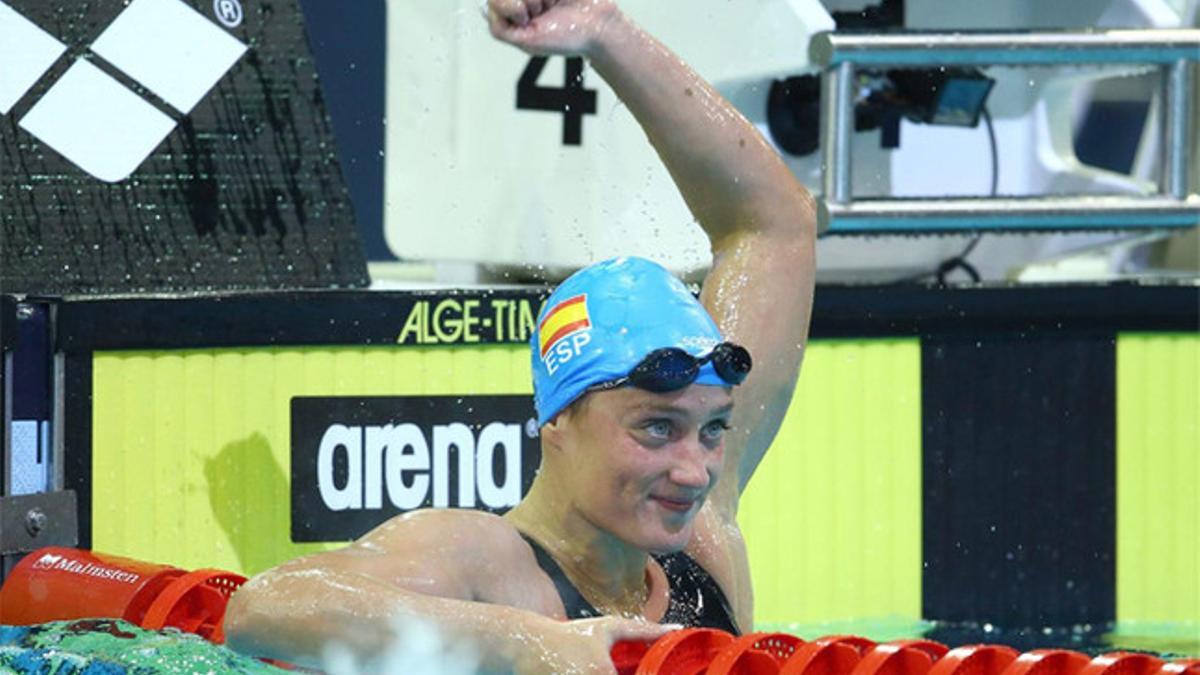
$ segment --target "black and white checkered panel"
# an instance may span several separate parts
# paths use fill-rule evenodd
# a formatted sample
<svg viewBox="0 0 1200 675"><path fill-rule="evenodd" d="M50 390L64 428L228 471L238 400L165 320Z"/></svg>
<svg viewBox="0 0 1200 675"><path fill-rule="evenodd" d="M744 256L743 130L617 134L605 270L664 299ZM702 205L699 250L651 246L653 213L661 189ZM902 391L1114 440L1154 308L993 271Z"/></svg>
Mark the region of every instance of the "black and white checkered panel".
<svg viewBox="0 0 1200 675"><path fill-rule="evenodd" d="M0 292L46 294L349 287L367 284L365 264L320 85L307 42L302 13L296 0L102 0L0 0L0 184Z"/></svg>

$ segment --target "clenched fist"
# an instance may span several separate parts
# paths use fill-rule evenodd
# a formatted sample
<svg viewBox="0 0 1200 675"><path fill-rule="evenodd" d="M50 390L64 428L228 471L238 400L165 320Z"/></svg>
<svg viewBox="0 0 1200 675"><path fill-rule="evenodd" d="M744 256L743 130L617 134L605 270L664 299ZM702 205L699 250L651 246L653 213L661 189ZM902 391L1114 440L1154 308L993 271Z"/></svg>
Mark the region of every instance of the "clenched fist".
<svg viewBox="0 0 1200 675"><path fill-rule="evenodd" d="M591 56L607 27L620 13L613 0L487 0L487 17L491 32L497 39L514 45L531 54L546 55Z"/></svg>

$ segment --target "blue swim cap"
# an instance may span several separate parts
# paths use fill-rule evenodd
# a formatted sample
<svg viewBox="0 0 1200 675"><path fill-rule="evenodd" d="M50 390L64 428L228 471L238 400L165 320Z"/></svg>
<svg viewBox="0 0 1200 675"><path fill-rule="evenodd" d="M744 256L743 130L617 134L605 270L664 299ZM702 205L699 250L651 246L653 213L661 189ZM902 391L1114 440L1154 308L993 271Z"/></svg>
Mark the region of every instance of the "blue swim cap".
<svg viewBox="0 0 1200 675"><path fill-rule="evenodd" d="M535 400L539 425L544 425L593 385L624 377L651 352L662 347L680 347L694 356L703 356L723 339L711 316L681 281L655 262L635 257L620 257L593 264L571 275L551 294L539 314L531 342L531 360ZM728 386L709 362L703 365L695 383Z"/></svg>

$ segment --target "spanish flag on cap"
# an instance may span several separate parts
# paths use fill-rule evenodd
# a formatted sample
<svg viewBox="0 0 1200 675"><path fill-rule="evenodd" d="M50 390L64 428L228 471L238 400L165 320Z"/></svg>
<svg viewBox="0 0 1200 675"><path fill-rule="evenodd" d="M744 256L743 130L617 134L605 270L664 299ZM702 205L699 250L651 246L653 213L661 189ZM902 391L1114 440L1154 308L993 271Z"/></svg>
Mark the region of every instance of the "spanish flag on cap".
<svg viewBox="0 0 1200 675"><path fill-rule="evenodd" d="M540 354L544 357L553 346L564 337L580 331L589 329L591 325L587 309L586 294L580 294L564 300L548 311L538 328Z"/></svg>

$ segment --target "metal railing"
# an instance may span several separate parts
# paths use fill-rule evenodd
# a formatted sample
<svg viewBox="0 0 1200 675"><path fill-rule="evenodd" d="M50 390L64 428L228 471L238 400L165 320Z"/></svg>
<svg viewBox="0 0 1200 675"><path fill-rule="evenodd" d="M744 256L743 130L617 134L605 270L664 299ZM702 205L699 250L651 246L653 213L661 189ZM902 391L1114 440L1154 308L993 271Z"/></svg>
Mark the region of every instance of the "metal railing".
<svg viewBox="0 0 1200 675"><path fill-rule="evenodd" d="M1200 224L1200 196L1189 192L1189 169L1194 151L1193 65L1200 59L1200 29L1158 29L1036 32L848 34L823 32L814 36L809 46L810 62L822 66L821 140L824 194L817 207L821 230L835 233L898 231L1061 229L1132 227L1185 227ZM855 201L852 197L850 147L854 121L854 76L857 67L1006 66L1083 65L1090 64L1154 64L1163 68L1162 142L1163 153L1158 195L1065 195L1022 197L875 198Z"/></svg>

